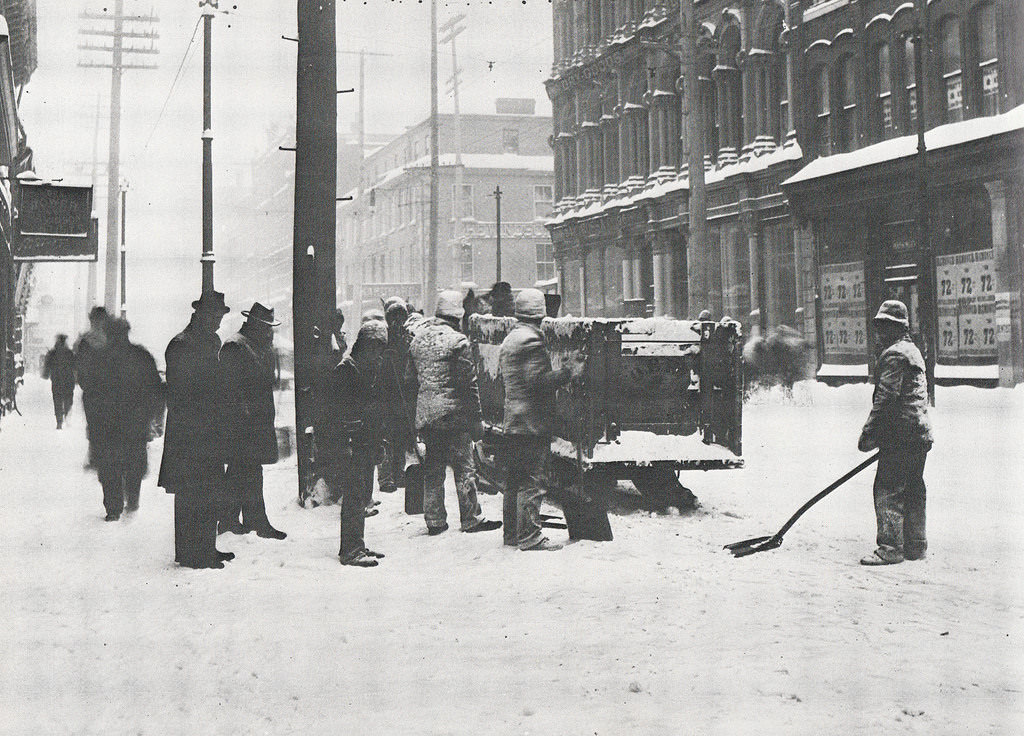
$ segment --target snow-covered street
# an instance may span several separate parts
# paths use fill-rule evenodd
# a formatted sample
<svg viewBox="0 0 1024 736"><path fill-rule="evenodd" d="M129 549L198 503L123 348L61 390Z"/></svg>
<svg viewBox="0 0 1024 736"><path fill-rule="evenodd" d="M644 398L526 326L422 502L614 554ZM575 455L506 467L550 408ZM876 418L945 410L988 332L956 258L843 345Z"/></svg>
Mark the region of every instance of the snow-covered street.
<svg viewBox="0 0 1024 736"><path fill-rule="evenodd" d="M858 558L875 548L870 469L808 512L778 550L735 560L722 544L775 531L802 502L863 459L855 444L870 403L870 386L799 385L794 403L764 395L744 407L745 469L684 475L703 507L693 515L612 515L614 543L577 542L554 554L525 554L501 546L501 533L426 536L422 518L404 515L401 494L381 495L382 513L367 521L367 544L388 555L375 570L338 564L338 508L301 509L296 503L294 461L267 468L267 503L271 523L290 534L285 541L223 535L217 545L238 555L224 570L189 571L173 564L172 498L154 485L159 455L155 444L138 514L105 524L99 483L82 469L86 446L79 397L68 430L54 431L47 384L31 376L19 397L25 417L5 417L0 435L0 505L5 541L0 618L0 731L6 734L900 734L1011 734L1024 732L1024 462L1021 458L1024 390L940 388L934 418L937 443L927 462L929 549L927 560L883 568L862 568ZM501 518L501 497L480 499L489 518ZM449 517L458 515L453 490L448 497Z"/></svg>

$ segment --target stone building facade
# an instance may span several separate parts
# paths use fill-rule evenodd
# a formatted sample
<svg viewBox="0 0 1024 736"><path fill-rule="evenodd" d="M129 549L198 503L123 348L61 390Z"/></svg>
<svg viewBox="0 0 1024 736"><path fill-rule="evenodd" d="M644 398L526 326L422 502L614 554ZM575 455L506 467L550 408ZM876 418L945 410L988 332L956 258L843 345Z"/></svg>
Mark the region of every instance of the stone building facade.
<svg viewBox="0 0 1024 736"><path fill-rule="evenodd" d="M707 268L687 268L689 178L686 164L680 76L679 3L656 0L563 0L554 3L554 67L546 84L554 109L555 215L549 222L566 308L573 313L609 316L649 314L691 317L702 307L766 330L784 323L800 331L817 349L822 376L867 377L872 362L870 313L889 294L915 302L917 245L907 229L914 221L917 88L906 57L907 37L917 13L913 3L892 0L705 0L697 3L699 88L693 97L703 144L707 200L707 242L698 246ZM957 348L937 351L947 378L1021 381L1020 324L1021 95L1021 6L1013 0L933 0L928 7L921 99L930 147L929 180L933 183L932 242L937 254L937 289L968 258L980 279L987 262L993 299L980 306L939 294L940 333L955 330ZM993 350L959 349L977 334L1006 343ZM973 325L970 310L990 309L1003 327ZM687 304L688 280L701 279L701 304Z"/></svg>

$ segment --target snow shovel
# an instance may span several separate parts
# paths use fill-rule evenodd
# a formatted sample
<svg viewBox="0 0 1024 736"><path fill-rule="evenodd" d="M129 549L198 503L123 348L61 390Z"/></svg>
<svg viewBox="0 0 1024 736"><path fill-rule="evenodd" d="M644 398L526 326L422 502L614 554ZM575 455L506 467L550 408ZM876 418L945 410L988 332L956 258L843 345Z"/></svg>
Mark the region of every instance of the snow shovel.
<svg viewBox="0 0 1024 736"><path fill-rule="evenodd" d="M724 548L729 550L735 557L741 557L781 547L784 535L807 510L859 473L877 461L881 453L876 453L838 479L807 501L774 535L757 537L725 545Z"/></svg>

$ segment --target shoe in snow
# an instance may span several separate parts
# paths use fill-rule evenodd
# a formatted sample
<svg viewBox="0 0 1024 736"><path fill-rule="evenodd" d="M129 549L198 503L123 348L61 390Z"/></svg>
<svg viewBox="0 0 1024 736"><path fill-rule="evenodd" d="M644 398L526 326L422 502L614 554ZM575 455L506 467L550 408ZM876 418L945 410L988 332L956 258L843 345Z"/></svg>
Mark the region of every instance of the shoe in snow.
<svg viewBox="0 0 1024 736"><path fill-rule="evenodd" d="M860 565L871 566L879 566L897 564L903 562L902 557L897 557L890 553L879 549L860 560Z"/></svg>
<svg viewBox="0 0 1024 736"><path fill-rule="evenodd" d="M547 538L542 538L540 542L530 547L522 548L522 551L555 551L563 549L563 545L550 542Z"/></svg>
<svg viewBox="0 0 1024 736"><path fill-rule="evenodd" d="M359 550L359 551L346 557L341 557L341 565L364 567L373 567L379 565L378 560L365 554L365 550Z"/></svg>
<svg viewBox="0 0 1024 736"><path fill-rule="evenodd" d="M256 530L257 536L263 538L282 540L286 538L287 534L284 532L276 529L268 524L267 525Z"/></svg>
<svg viewBox="0 0 1024 736"><path fill-rule="evenodd" d="M435 536L440 534L449 529L449 525L446 523L441 524L443 525L437 526L427 526L427 534L431 536Z"/></svg>
<svg viewBox="0 0 1024 736"><path fill-rule="evenodd" d="M494 531L502 527L502 521L494 520L481 520L478 524L470 528L463 530L464 532L468 533Z"/></svg>

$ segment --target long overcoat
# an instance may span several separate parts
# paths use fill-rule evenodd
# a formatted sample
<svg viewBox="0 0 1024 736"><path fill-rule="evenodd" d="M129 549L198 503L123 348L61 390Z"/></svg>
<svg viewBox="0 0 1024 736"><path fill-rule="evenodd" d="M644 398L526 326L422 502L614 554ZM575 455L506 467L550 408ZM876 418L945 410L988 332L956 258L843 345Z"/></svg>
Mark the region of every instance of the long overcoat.
<svg viewBox="0 0 1024 736"><path fill-rule="evenodd" d="M225 342L220 352L220 358L224 390L224 448L227 459L240 459L262 464L274 464L279 457L275 426L275 412L274 391L276 381L274 355L271 347L262 348L246 334L244 328Z"/></svg>
<svg viewBox="0 0 1024 736"><path fill-rule="evenodd" d="M173 493L183 487L190 487L202 482L201 468L223 461L222 430L222 393L218 354L222 343L215 332L201 331L193 320L185 329L171 340L165 352L167 413L162 461L158 484Z"/></svg>
<svg viewBox="0 0 1024 736"><path fill-rule="evenodd" d="M63 343L55 346L45 355L44 361L43 378L48 378L54 390L59 391L63 390L68 391L73 390L75 382L75 357L73 351Z"/></svg>

